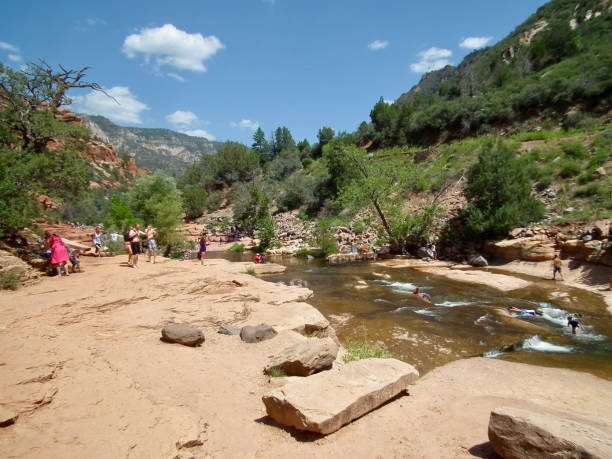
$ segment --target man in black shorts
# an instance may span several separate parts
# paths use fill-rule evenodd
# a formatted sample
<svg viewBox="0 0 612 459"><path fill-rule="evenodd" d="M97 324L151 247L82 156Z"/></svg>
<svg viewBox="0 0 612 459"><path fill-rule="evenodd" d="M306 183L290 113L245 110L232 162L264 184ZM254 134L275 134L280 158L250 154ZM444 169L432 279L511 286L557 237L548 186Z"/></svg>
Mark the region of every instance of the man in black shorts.
<svg viewBox="0 0 612 459"><path fill-rule="evenodd" d="M139 254L141 253L141 249L140 236L144 236L146 234L140 230L140 225L136 224L134 228L129 232L129 237L131 242L132 254L132 268L138 268L138 262Z"/></svg>

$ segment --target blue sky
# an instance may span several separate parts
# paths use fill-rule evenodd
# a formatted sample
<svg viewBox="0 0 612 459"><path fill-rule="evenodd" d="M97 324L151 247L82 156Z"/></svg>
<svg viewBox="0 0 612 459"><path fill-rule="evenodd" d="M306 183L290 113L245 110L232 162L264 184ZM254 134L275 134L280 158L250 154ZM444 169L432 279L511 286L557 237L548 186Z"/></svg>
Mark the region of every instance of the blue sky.
<svg viewBox="0 0 612 459"><path fill-rule="evenodd" d="M121 103L84 91L72 93L75 111L104 115L120 125L171 129L221 140L235 140L251 145L253 131L260 125L268 136L277 126L288 126L296 140L307 138L312 144L320 127L329 126L338 131L354 131L362 120L369 120L369 112L380 97L392 102L418 82L424 72L449 63L456 65L475 48L501 40L542 5L544 0L385 1L339 0L250 0L104 1L26 1L6 3L0 21L0 60L15 67L42 57L51 65L77 69L89 65L88 80L98 82Z"/></svg>

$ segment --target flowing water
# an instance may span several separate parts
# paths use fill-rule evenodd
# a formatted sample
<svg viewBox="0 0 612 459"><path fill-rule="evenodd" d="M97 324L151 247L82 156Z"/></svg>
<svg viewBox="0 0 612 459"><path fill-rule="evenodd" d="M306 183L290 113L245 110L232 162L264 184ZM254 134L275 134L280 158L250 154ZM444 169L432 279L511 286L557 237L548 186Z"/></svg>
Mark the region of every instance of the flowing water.
<svg viewBox="0 0 612 459"><path fill-rule="evenodd" d="M396 357L414 365L422 374L447 362L470 356L482 356L532 364L567 368L588 372L612 380L612 317L606 310L603 300L597 295L550 281L524 276L519 276L535 282L527 288L505 292L479 285L453 281L444 277L408 268L393 269L370 264L329 265L320 261L291 258L278 258L273 261L287 265L285 273L261 276L269 281L308 287L315 295L308 301L326 316L334 327L341 341L362 339L365 332L370 341L383 343ZM499 309L511 306L527 309L540 309L544 315L533 317L514 314L520 321L511 325L500 318ZM574 335L565 327L567 314L580 314L585 329ZM221 257L235 261L252 260L252 256L211 251L207 256ZM416 287L432 296L432 304L426 302L411 293ZM537 332L524 329L522 320L541 327Z"/></svg>

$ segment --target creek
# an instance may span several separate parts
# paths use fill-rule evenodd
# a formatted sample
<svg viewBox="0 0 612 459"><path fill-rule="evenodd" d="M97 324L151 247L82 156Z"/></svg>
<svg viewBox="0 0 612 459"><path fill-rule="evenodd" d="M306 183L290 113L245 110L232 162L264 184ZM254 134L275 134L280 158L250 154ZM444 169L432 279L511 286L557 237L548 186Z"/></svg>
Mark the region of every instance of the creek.
<svg viewBox="0 0 612 459"><path fill-rule="evenodd" d="M284 273L261 276L264 280L308 287L315 294L307 301L317 308L332 324L342 342L362 340L366 334L369 341L384 344L394 356L413 365L423 374L438 366L461 358L481 356L537 365L567 368L587 372L612 380L612 316L606 310L605 303L598 295L562 284L522 275L517 276L533 282L529 287L506 292L480 285L454 281L441 276L408 268L388 268L374 264L328 265L325 261L299 259L291 257L279 257L272 260L288 267ZM512 306L521 309L541 309L543 316L512 315L518 319L508 324L498 311ZM206 257L223 258L233 261L252 261L252 254L234 254L230 252L209 252ZM567 314L578 315L585 328L575 335L565 326ZM427 303L411 293L416 287L430 295L433 303ZM524 321L539 326L539 330L525 329Z"/></svg>

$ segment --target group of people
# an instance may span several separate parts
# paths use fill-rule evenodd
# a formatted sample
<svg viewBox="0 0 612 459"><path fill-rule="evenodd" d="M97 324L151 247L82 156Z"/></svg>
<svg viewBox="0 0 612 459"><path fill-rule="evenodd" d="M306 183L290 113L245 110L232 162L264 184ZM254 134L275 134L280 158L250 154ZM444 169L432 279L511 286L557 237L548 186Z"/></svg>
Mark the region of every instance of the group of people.
<svg viewBox="0 0 612 459"><path fill-rule="evenodd" d="M140 228L140 224L136 224L135 226L129 226L127 231L124 235L125 248L128 253L128 266L134 268L138 268L139 255L142 253L141 241L141 237L146 237L146 248L148 256L147 262L156 263L157 247L155 237L157 234L157 230L149 223L144 232Z"/></svg>
<svg viewBox="0 0 612 459"><path fill-rule="evenodd" d="M81 251L78 249L69 250L64 244L60 236L47 230L45 233L46 238L43 247L43 255L48 257L53 274L58 276L59 279L62 275L69 276L72 271L72 273L81 272L80 263L80 258Z"/></svg>
<svg viewBox="0 0 612 459"><path fill-rule="evenodd" d="M543 312L539 309L521 309L514 307L507 307L510 312L522 315L536 316L542 316ZM568 315L566 327L571 327L572 334L577 335L577 328L584 330L582 323L578 320L577 316Z"/></svg>

